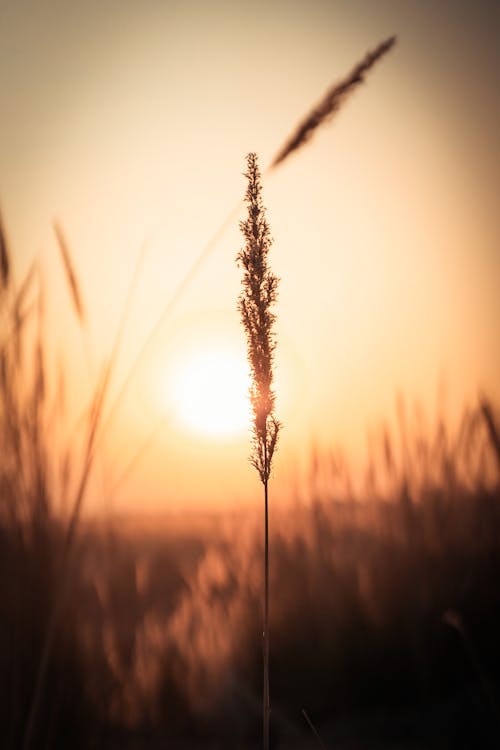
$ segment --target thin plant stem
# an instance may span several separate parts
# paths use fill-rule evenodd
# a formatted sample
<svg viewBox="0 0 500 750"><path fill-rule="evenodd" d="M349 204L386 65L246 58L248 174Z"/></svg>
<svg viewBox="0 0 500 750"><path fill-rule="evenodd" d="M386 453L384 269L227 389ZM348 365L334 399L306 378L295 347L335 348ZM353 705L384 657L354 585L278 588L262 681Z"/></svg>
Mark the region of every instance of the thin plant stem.
<svg viewBox="0 0 500 750"><path fill-rule="evenodd" d="M302 713L307 723L318 742L319 746L324 750L328 750L322 740L320 735L309 716L305 709L302 709Z"/></svg>
<svg viewBox="0 0 500 750"><path fill-rule="evenodd" d="M269 621L269 534L268 511L268 481L266 480L264 484L264 533L265 537L264 544L264 632L263 636L264 640L264 663L263 676L264 680L263 691L263 728L264 750L269 750L270 722L270 692L269 669L270 642Z"/></svg>

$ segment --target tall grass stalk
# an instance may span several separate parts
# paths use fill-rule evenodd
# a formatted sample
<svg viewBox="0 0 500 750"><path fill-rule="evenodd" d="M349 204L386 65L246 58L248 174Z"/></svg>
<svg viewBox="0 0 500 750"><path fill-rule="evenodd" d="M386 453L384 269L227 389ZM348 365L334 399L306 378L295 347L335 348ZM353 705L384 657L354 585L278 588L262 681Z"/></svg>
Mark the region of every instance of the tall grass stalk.
<svg viewBox="0 0 500 750"><path fill-rule="evenodd" d="M247 341L248 358L251 370L250 398L253 414L253 433L251 463L257 470L264 489L264 564L263 701L263 750L269 750L270 708L269 673L269 557L268 486L274 452L276 447L280 426L274 415L273 366L274 352L276 343L274 331L275 314L271 310L277 298L278 278L272 273L268 265L267 258L272 241L262 201L260 175L256 154L250 153L247 157L247 171L245 175L248 181L245 199L248 210L247 219L239 224L245 240L245 247L238 253L237 262L243 269L242 291L238 301L238 305Z"/></svg>

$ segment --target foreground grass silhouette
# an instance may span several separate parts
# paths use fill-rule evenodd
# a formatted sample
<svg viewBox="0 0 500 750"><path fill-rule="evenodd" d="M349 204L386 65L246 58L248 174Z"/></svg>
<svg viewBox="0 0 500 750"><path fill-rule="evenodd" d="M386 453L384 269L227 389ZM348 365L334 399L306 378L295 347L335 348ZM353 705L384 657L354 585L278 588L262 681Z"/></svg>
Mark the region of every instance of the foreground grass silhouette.
<svg viewBox="0 0 500 750"><path fill-rule="evenodd" d="M270 648L269 619L269 529L268 490L274 452L276 448L280 425L274 414L275 397L273 389L273 364L276 341L274 330L275 316L273 310L277 297L278 280L269 267L268 255L272 242L263 204L261 180L256 154L250 153L247 157L247 188L245 198L248 211L247 219L239 224L245 240L245 247L238 253L237 260L243 271L242 290L238 302L241 319L247 342L248 359L251 373L250 400L253 414L252 428L253 432L251 462L257 471L264 490L264 589L263 646L263 749L269 750L270 714L269 660Z"/></svg>

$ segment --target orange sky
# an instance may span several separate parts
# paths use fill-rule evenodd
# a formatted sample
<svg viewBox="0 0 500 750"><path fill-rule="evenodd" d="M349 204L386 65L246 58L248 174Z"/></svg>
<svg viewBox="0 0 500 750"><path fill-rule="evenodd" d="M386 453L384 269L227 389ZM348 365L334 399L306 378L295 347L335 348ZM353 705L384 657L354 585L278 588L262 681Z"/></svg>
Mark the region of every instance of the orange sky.
<svg viewBox="0 0 500 750"><path fill-rule="evenodd" d="M142 244L147 240L147 251L126 330L114 387L118 387L155 321L189 267L244 194L244 155L254 149L265 167L294 126L329 86L383 38L397 32L400 43L377 67L335 120L264 183L264 198L275 243L270 260L281 281L278 311L278 408L284 424L275 481L293 482L292 461L307 454L312 437L343 444L356 460L364 451L366 430L393 416L396 391L421 402L433 416L440 382L446 382L451 415L480 388L500 399L499 125L500 117L498 29L500 13L495 3L391 1L309 2L127 2L5 2L0 3L0 90L2 134L0 145L0 203L20 271L35 254L42 254L51 299L53 346L69 353L78 399L101 357L109 349ZM219 443L185 429L172 412L168 385L174 363L201 347L224 346L244 352L236 306L240 276L233 260L241 244L236 217L148 349L107 437L105 471L111 485L149 434L155 434L135 470L122 485L114 507L250 500L258 482L247 462L247 435ZM90 361L71 317L51 227L54 216L65 227L90 313Z"/></svg>

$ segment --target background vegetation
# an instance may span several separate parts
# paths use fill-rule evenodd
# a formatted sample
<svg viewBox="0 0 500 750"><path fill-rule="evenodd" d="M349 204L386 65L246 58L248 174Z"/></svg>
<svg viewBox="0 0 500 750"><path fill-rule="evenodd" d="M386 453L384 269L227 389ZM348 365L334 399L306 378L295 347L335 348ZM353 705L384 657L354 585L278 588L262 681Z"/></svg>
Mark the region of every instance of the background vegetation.
<svg viewBox="0 0 500 750"><path fill-rule="evenodd" d="M1 233L0 441L0 745L5 748L250 747L259 745L261 718L261 670L262 534L259 511L200 517L182 523L166 515L161 524L148 525L147 519L81 522L80 509L90 469L108 369L104 369L91 404L82 411L81 438L65 446L52 439L61 415L61 392L51 375L43 316L43 296L35 267L19 285L14 281L5 235ZM497 747L499 738L500 624L500 456L497 417L486 398L466 411L456 432L440 420L432 433L400 402L398 436L382 433L367 468L365 488L354 492L347 467L334 452L313 450L308 490L291 498L286 511L271 508L271 649L272 729L274 746L303 747L316 741L303 717L304 709L330 747ZM61 234L61 249L77 314L84 326L81 300Z"/></svg>

